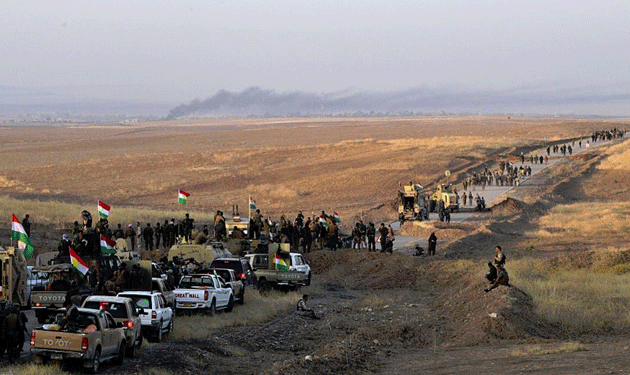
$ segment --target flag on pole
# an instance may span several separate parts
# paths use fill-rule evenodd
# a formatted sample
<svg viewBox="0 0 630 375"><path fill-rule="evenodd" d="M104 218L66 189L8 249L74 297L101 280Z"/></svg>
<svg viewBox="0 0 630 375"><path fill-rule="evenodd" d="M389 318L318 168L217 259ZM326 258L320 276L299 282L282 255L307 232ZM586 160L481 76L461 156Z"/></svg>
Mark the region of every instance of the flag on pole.
<svg viewBox="0 0 630 375"><path fill-rule="evenodd" d="M17 245L18 249L22 250L25 258L28 259L33 256L34 248L27 234L22 225L16 216L12 213L12 231L11 236L13 240L17 241Z"/></svg>
<svg viewBox="0 0 630 375"><path fill-rule="evenodd" d="M116 252L115 247L116 243L112 240L104 235L101 234L100 239L101 252L104 254L115 254Z"/></svg>
<svg viewBox="0 0 630 375"><path fill-rule="evenodd" d="M286 263L280 256L280 255L276 253L275 258L275 260L276 270L287 271L289 271L289 268Z"/></svg>
<svg viewBox="0 0 630 375"><path fill-rule="evenodd" d="M319 221L321 226L322 225L324 227L328 227L329 225L327 220L320 216Z"/></svg>
<svg viewBox="0 0 630 375"><path fill-rule="evenodd" d="M250 195L249 202L249 208L253 210L254 210L258 207L256 207L256 203L251 197Z"/></svg>
<svg viewBox="0 0 630 375"><path fill-rule="evenodd" d="M98 203L98 210L99 216L100 216L107 219L109 215L110 207L110 206L104 203L99 200Z"/></svg>
<svg viewBox="0 0 630 375"><path fill-rule="evenodd" d="M78 255L73 249L74 248L69 248L69 250L71 261L72 266L78 271L81 277L84 277L87 273L89 271L89 267L87 265Z"/></svg>
<svg viewBox="0 0 630 375"><path fill-rule="evenodd" d="M190 196L190 194L185 192L182 190L178 190L178 199L179 203L184 204L186 204L189 196Z"/></svg>
<svg viewBox="0 0 630 375"><path fill-rule="evenodd" d="M340 222L340 218L337 212L334 212L333 219L336 223L339 223Z"/></svg>

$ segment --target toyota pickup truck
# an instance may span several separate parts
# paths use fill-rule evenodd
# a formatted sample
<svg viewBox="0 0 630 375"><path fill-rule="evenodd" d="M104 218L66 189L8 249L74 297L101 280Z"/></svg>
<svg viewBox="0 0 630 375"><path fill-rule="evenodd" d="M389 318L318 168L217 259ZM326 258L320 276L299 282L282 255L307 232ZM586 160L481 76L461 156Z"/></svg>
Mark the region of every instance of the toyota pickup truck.
<svg viewBox="0 0 630 375"><path fill-rule="evenodd" d="M30 297L31 301L31 305L40 324L46 323L49 316L54 315L57 309L63 307L68 291L72 289L80 296L82 301L94 291L87 285L85 280L77 276L71 264L57 264L53 265L35 267L31 270L34 272L42 272L47 274L49 278L49 283L44 288L44 290L33 290Z"/></svg>
<svg viewBox="0 0 630 375"><path fill-rule="evenodd" d="M30 349L35 363L41 364L48 360L59 360L63 361L72 360L82 361L84 369L91 373L97 373L102 361L113 360L116 365L122 365L125 354L125 344L126 340L123 325L117 324L109 313L99 314L98 310L79 308L76 323L70 328L57 331L60 327L51 324L32 329L30 343ZM58 312L64 315L66 310L62 309Z"/></svg>
<svg viewBox="0 0 630 375"><path fill-rule="evenodd" d="M87 298L83 303L82 307L96 310L103 309L110 313L116 323L122 323L125 328L126 346L126 352L127 356L131 357L135 356L136 352L142 345L143 340L142 329L142 324L140 314L144 314L143 309L137 309L135 304L131 298L124 297L104 296L99 296L95 295Z"/></svg>
<svg viewBox="0 0 630 375"><path fill-rule="evenodd" d="M267 291L272 288L284 287L297 288L310 282L310 271L308 277L305 272L301 272L296 270L293 259L289 253L281 250L270 247L268 253L262 253L248 254L244 257L248 259L251 266L256 273L258 280L257 284L260 291Z"/></svg>
<svg viewBox="0 0 630 375"><path fill-rule="evenodd" d="M206 312L212 315L216 313L217 310L224 309L228 312L232 311L234 304L234 298L232 288L226 284L222 278L213 274L196 274L183 276L179 283L179 287L175 290L176 308L178 312L187 310L190 311L199 311Z"/></svg>

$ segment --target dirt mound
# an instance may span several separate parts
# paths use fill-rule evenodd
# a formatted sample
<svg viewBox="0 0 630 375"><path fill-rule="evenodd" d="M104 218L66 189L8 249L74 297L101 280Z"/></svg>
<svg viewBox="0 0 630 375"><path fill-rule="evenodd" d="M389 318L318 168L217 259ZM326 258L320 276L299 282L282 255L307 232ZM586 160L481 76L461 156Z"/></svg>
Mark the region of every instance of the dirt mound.
<svg viewBox="0 0 630 375"><path fill-rule="evenodd" d="M451 239L460 238L469 234L477 227L473 225L461 223L451 223L447 224L439 221L406 221L400 230L399 234L406 236L411 236L415 237L428 238L432 232L435 232L437 237L440 239Z"/></svg>
<svg viewBox="0 0 630 375"><path fill-rule="evenodd" d="M515 199L511 197L507 197L499 202L491 206L490 207L493 213L505 214L512 213L519 213L525 211L527 208L527 204L519 200Z"/></svg>
<svg viewBox="0 0 630 375"><path fill-rule="evenodd" d="M488 285L482 282L475 282L453 293L448 293L443 295L445 312L452 318L453 332L449 342L456 345L494 344L506 339L515 340L531 340L560 338L561 330L547 322L535 314L535 306L530 296L514 286L502 286L487 293L482 290Z"/></svg>

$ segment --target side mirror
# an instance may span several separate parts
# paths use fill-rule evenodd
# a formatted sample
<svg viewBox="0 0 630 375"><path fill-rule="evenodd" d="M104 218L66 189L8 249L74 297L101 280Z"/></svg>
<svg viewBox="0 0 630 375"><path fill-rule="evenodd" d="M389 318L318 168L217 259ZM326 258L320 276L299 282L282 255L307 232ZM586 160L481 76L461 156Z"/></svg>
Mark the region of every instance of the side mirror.
<svg viewBox="0 0 630 375"><path fill-rule="evenodd" d="M117 328L123 328L124 326L122 322L117 322L116 325Z"/></svg>

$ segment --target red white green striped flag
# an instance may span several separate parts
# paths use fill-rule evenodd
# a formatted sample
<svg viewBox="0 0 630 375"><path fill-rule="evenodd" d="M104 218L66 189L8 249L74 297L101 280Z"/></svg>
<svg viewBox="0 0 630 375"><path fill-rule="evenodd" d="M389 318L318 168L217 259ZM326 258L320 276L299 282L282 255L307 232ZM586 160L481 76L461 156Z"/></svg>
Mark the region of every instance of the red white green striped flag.
<svg viewBox="0 0 630 375"><path fill-rule="evenodd" d="M18 218L12 213L12 231L11 236L13 240L17 241L17 245L18 249L22 250L25 258L28 259L33 256L34 248L30 240Z"/></svg>
<svg viewBox="0 0 630 375"><path fill-rule="evenodd" d="M110 206L104 203L99 200L98 203L98 210L99 216L100 216L107 219L109 215L110 207Z"/></svg>
<svg viewBox="0 0 630 375"><path fill-rule="evenodd" d="M250 196L249 198L249 208L253 210L254 210L258 207L256 207L256 203Z"/></svg>
<svg viewBox="0 0 630 375"><path fill-rule="evenodd" d="M340 222L340 218L337 212L334 212L333 218L336 223L339 223Z"/></svg>
<svg viewBox="0 0 630 375"><path fill-rule="evenodd" d="M72 265L80 275L82 278L86 275L89 270L89 268L87 264L82 260L74 250L74 249L70 248L69 250L71 262Z"/></svg>
<svg viewBox="0 0 630 375"><path fill-rule="evenodd" d="M186 204L189 196L190 196L190 194L182 190L178 190L178 199L179 203L184 204Z"/></svg>
<svg viewBox="0 0 630 375"><path fill-rule="evenodd" d="M275 260L276 270L287 271L289 271L289 268L286 263L279 254L276 253L275 258Z"/></svg>
<svg viewBox="0 0 630 375"><path fill-rule="evenodd" d="M104 254L115 254L116 252L115 247L116 243L112 240L104 235L101 234L100 239L101 252Z"/></svg>

